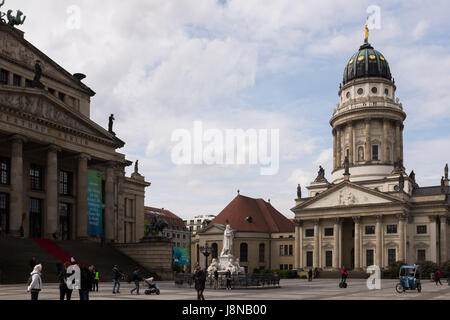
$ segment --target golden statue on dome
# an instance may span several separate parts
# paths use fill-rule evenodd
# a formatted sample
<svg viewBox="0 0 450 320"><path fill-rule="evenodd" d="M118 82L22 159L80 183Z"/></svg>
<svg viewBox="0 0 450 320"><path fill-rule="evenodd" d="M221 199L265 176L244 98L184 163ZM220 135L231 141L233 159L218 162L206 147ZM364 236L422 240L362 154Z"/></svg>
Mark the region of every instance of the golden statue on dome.
<svg viewBox="0 0 450 320"><path fill-rule="evenodd" d="M369 34L369 29L367 23L366 23L364 28L365 30L365 36L364 41L367 45L368 42Z"/></svg>

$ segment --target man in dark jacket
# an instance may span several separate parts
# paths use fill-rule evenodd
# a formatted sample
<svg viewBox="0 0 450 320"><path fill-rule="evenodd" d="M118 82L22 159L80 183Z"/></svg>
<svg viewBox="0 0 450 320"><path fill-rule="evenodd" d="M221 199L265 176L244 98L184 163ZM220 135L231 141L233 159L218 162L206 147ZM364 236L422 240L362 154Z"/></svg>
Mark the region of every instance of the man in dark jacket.
<svg viewBox="0 0 450 320"><path fill-rule="evenodd" d="M114 285L113 286L113 294L118 293L120 293L120 280L122 275L120 271L119 270L117 265L114 265L113 269L112 270L112 277ZM116 292L116 288L117 286L117 290Z"/></svg>
<svg viewBox="0 0 450 320"><path fill-rule="evenodd" d="M135 288L133 288L130 292L131 295L135 290L137 293L138 296L139 294L139 289L140 281L142 281L142 279L139 273L139 271L140 271L138 267L136 267L134 272L133 273L131 281L133 281L135 284Z"/></svg>
<svg viewBox="0 0 450 320"><path fill-rule="evenodd" d="M193 278L195 283L195 288L197 292L197 299L200 300L205 300L204 295L203 297L203 292L205 288L206 277L206 273L199 267L198 266L194 272Z"/></svg>
<svg viewBox="0 0 450 320"><path fill-rule="evenodd" d="M89 292L92 287L92 275L91 271L87 268L83 266L84 267L80 267L81 277L80 281L81 289L79 289L80 300L89 300Z"/></svg>

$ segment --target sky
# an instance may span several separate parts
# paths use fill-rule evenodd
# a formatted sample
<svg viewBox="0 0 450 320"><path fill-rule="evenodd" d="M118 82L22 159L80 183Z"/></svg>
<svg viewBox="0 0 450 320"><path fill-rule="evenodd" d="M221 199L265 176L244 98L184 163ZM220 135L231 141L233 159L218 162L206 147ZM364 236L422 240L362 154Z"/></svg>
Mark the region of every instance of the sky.
<svg viewBox="0 0 450 320"><path fill-rule="evenodd" d="M404 133L405 166L408 172L414 170L420 186L439 185L445 164L450 162L450 23L448 17L450 2L437 0L432 3L421 1L302 0L131 0L127 1L57 0L7 0L3 9L21 9L27 17L22 29L26 39L71 73L84 73L88 77L82 81L97 93L91 100L91 118L107 129L109 114L115 113L114 131L127 145L119 151L132 161L139 159L139 170L152 185L146 191L145 205L171 210L181 218L207 214L216 215L238 194L270 200L273 206L290 219L294 216L290 210L295 204L297 183L304 188L316 177L319 165L325 167L327 179L331 180L332 158L332 136L329 121L338 100L338 90L346 63L363 42L367 8L372 5L380 6L380 29L371 30L369 42L387 58L397 86L397 93L407 115ZM193 133L194 121L201 121L205 130L248 129L279 129L279 172L266 177L260 174L260 165L175 165L171 156L175 143L171 140L174 130L185 129ZM126 169L129 175L133 170L132 166Z"/></svg>

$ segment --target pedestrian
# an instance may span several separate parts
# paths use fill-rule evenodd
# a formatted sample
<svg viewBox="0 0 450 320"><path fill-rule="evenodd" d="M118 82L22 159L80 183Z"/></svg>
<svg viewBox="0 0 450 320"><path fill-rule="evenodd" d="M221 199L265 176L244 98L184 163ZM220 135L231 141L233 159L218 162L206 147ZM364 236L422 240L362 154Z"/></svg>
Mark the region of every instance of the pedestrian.
<svg viewBox="0 0 450 320"><path fill-rule="evenodd" d="M227 270L226 275L226 290L229 290L233 289L231 287L231 279L232 281L231 271L229 270Z"/></svg>
<svg viewBox="0 0 450 320"><path fill-rule="evenodd" d="M442 286L441 280L440 280L442 275L440 270L438 268L435 272L434 279L437 286L438 284L438 283Z"/></svg>
<svg viewBox="0 0 450 320"><path fill-rule="evenodd" d="M37 265L37 261L35 257L32 257L29 262L29 264L31 271L33 271L35 266Z"/></svg>
<svg viewBox="0 0 450 320"><path fill-rule="evenodd" d="M67 285L67 279L68 275L67 273L67 269L70 264L69 262L65 262L58 275L59 286L60 294L60 300L64 300L67 296L67 300L71 300L71 296L72 290L69 290L68 286Z"/></svg>
<svg viewBox="0 0 450 320"><path fill-rule="evenodd" d="M40 264L34 266L33 270L30 274L29 284L26 291L31 293L31 300L38 300L38 295L42 288L42 277L41 279L42 265Z"/></svg>
<svg viewBox="0 0 450 320"><path fill-rule="evenodd" d="M98 292L99 277L99 273L97 269L96 269L94 265L93 268L93 284L92 291L94 291Z"/></svg>
<svg viewBox="0 0 450 320"><path fill-rule="evenodd" d="M343 285L346 284L346 280L348 276L348 272L346 270L344 265L341 270L341 282Z"/></svg>
<svg viewBox="0 0 450 320"><path fill-rule="evenodd" d="M314 277L316 280L319 276L319 271L317 267L314 269Z"/></svg>
<svg viewBox="0 0 450 320"><path fill-rule="evenodd" d="M197 266L194 272L193 278L195 283L195 288L197 292L197 300L205 300L204 295L203 297L203 292L205 288L206 277L206 273L198 266Z"/></svg>
<svg viewBox="0 0 450 320"><path fill-rule="evenodd" d="M312 281L313 273L312 269L309 269L308 274L308 281Z"/></svg>
<svg viewBox="0 0 450 320"><path fill-rule="evenodd" d="M80 268L80 272L81 274L79 294L80 300L84 301L89 300L89 292L92 287L92 272L87 268L83 266L81 267Z"/></svg>
<svg viewBox="0 0 450 320"><path fill-rule="evenodd" d="M139 291L140 281L142 281L142 277L140 276L139 271L140 271L138 267L136 267L134 272L133 273L131 280L132 281L134 281L135 285L135 289L134 287L131 291L130 289L130 294L134 294L133 293L135 290L138 296L139 295Z"/></svg>
<svg viewBox="0 0 450 320"><path fill-rule="evenodd" d="M120 280L122 275L120 271L119 270L117 265L114 265L113 269L112 270L113 288L113 294L120 293ZM116 289L117 286L117 291Z"/></svg>
<svg viewBox="0 0 450 320"><path fill-rule="evenodd" d="M218 284L219 274L217 270L217 268L214 272L214 276L213 274L214 280L214 289L217 290L218 288Z"/></svg>

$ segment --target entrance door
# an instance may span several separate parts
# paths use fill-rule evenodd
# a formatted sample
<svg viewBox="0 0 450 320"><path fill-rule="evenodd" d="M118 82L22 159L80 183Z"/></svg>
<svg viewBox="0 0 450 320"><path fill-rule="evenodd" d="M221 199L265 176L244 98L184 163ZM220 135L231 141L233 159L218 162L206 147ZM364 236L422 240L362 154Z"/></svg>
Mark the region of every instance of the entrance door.
<svg viewBox="0 0 450 320"><path fill-rule="evenodd" d="M312 267L313 265L313 252L311 251L307 251L306 254L306 258L307 262L306 266L308 267Z"/></svg>
<svg viewBox="0 0 450 320"><path fill-rule="evenodd" d="M374 250L371 249L366 251L366 265L369 266L374 265Z"/></svg>
<svg viewBox="0 0 450 320"><path fill-rule="evenodd" d="M31 198L30 201L30 237L33 238L38 238L42 237L42 201L41 199Z"/></svg>
<svg viewBox="0 0 450 320"><path fill-rule="evenodd" d="M9 195L7 194L0 193L0 222L1 230L7 234L8 232L9 234Z"/></svg>
<svg viewBox="0 0 450 320"><path fill-rule="evenodd" d="M61 240L70 240L70 205L65 203L60 203L59 205L60 221L59 219L60 224L59 228L60 236Z"/></svg>

